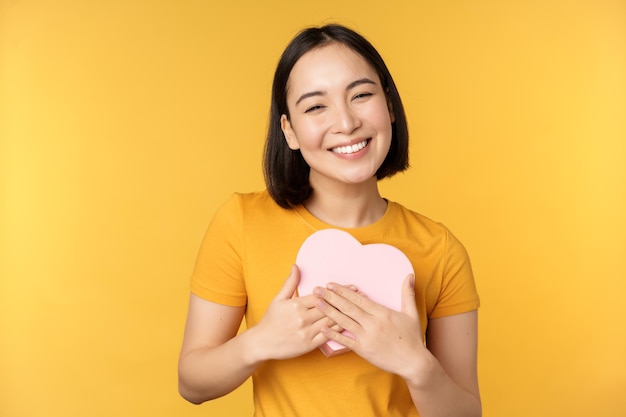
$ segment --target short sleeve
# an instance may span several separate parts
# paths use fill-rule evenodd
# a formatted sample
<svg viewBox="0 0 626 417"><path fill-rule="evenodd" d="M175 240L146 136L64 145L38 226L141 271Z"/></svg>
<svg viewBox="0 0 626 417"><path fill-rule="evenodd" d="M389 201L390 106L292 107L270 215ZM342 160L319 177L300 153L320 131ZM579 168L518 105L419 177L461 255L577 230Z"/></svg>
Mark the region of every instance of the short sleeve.
<svg viewBox="0 0 626 417"><path fill-rule="evenodd" d="M241 252L242 248L242 233L241 202L238 195L234 194L219 208L209 225L200 247L191 281L191 292L202 298L217 303L232 306L242 306L246 304L247 299L242 270Z"/></svg>
<svg viewBox="0 0 626 417"><path fill-rule="evenodd" d="M429 318L437 318L467 312L477 309L480 305L480 301L475 282L469 256L466 250L459 240L449 231L447 231L444 255L443 275L441 282L441 290L438 299L432 312Z"/></svg>

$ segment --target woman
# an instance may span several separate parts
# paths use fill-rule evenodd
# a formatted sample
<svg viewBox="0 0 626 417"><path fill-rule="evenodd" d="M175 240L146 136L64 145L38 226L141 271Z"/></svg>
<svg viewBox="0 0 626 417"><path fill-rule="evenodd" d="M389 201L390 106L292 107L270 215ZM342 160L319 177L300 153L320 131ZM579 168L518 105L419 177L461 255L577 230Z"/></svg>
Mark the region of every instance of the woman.
<svg viewBox="0 0 626 417"><path fill-rule="evenodd" d="M408 135L405 114L392 77L378 52L362 36L338 24L303 30L287 45L274 76L270 121L264 163L267 191L234 195L218 210L205 236L193 274L187 323L179 364L179 390L183 397L196 404L228 394L252 375L256 416L481 416L481 409L477 378L477 310L479 302L467 253L457 239L443 226L380 196L377 181L408 168ZM402 289L402 311L394 311L373 302L353 287L331 283L308 296L295 296L300 274L294 263L300 244L314 232L328 228L344 229L363 244L379 242L394 245L410 258L416 276L407 276ZM327 359L317 348L331 339L345 345L351 352ZM247 330L236 334L245 314ZM345 329L355 336L350 338L341 332Z"/></svg>

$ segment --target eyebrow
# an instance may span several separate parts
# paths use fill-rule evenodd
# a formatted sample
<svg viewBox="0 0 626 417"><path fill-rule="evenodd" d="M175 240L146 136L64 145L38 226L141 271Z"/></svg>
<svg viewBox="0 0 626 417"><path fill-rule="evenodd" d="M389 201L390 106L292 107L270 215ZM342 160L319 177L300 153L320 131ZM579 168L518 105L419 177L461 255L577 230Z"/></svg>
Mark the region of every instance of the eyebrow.
<svg viewBox="0 0 626 417"><path fill-rule="evenodd" d="M368 78L363 78L356 80L347 85L346 92L353 88L363 84L371 84L376 85L376 82ZM310 97L318 96L322 96L326 94L326 92L321 90L308 92L300 96L294 105L297 105L303 100Z"/></svg>

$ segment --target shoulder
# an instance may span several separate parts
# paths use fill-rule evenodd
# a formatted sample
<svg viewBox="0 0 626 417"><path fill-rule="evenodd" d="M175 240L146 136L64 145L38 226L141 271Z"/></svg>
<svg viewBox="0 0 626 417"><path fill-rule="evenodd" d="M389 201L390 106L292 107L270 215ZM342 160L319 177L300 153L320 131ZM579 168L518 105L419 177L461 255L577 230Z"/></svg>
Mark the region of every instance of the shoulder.
<svg viewBox="0 0 626 417"><path fill-rule="evenodd" d="M464 246L456 236L443 224L412 210L408 209L397 203L393 203L397 212L394 217L392 237L398 242L397 246L406 253L413 263L416 274L416 285L424 296L426 312L429 318L435 318L462 313L476 309L480 305L478 296L468 253Z"/></svg>
<svg viewBox="0 0 626 417"><path fill-rule="evenodd" d="M246 213L257 213L260 211L272 211L280 208L274 201L266 190L260 190L262 191L248 192L234 192L224 201L222 203L217 212L227 212L232 214L236 213L243 216Z"/></svg>
<svg viewBox="0 0 626 417"><path fill-rule="evenodd" d="M283 208L278 205L269 194L267 190L252 192L235 192L226 200L218 210L215 217L224 219L236 225L241 233L254 233L261 229L265 230L284 227L291 222L298 218L295 210Z"/></svg>
<svg viewBox="0 0 626 417"><path fill-rule="evenodd" d="M396 238L408 241L414 249L433 254L437 253L441 256L447 256L458 253L466 256L464 246L446 225L398 203L390 201L389 204L393 220L391 221L390 234Z"/></svg>
<svg viewBox="0 0 626 417"><path fill-rule="evenodd" d="M424 234L432 237L443 236L449 233L449 229L442 223L434 220L418 212L408 208L397 202L389 201L389 209L393 216L393 224L400 224L404 227L408 228L410 232Z"/></svg>
<svg viewBox="0 0 626 417"><path fill-rule="evenodd" d="M292 209L286 209L279 206L270 195L266 188L260 191L241 193L243 192L237 192L232 194L227 202L229 205L236 207L239 211L242 217L246 218L257 219L261 217L268 217L278 216L282 214L286 214L293 211Z"/></svg>
<svg viewBox="0 0 626 417"><path fill-rule="evenodd" d="M227 206L236 206L243 210L250 209L258 209L262 208L271 209L280 208L271 197L266 189L258 191L250 192L235 192L231 194L224 204Z"/></svg>

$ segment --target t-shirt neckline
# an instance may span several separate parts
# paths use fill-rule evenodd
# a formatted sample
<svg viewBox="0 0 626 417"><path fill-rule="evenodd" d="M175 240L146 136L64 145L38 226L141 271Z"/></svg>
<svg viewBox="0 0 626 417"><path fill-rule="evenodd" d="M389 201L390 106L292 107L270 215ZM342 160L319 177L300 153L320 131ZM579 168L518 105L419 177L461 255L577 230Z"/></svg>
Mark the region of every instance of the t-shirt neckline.
<svg viewBox="0 0 626 417"><path fill-rule="evenodd" d="M296 213L315 230L322 230L331 228L345 231L349 233L361 242L375 242L380 240L393 221L398 209L397 204L387 199L387 206L386 210L382 217L372 224L361 227L353 228L338 227L327 223L314 216L304 205L300 205L295 208Z"/></svg>

